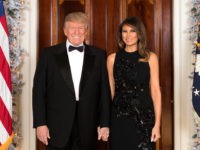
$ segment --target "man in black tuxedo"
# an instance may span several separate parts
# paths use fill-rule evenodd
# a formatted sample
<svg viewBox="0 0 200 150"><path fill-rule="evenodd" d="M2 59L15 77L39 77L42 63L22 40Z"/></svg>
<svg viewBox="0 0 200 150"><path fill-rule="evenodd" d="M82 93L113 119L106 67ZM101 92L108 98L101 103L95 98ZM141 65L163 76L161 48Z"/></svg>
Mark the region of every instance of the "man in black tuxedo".
<svg viewBox="0 0 200 150"><path fill-rule="evenodd" d="M104 51L84 43L85 37L87 32L88 22L86 15L81 12L75 12L67 15L65 19L64 28L64 33L67 38L66 42L53 46L44 49L37 65L37 66L34 78L33 89L33 114L34 128L36 128L37 136L40 141L47 145L47 150L95 150L97 138L107 142L109 134L110 100L111 102L110 90L106 67L106 56Z"/></svg>

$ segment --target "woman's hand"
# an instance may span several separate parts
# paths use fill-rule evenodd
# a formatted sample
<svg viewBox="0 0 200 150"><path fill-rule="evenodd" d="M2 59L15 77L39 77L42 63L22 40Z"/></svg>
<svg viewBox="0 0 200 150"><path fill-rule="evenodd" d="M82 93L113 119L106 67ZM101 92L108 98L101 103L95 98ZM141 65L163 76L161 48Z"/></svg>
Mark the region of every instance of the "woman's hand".
<svg viewBox="0 0 200 150"><path fill-rule="evenodd" d="M158 126L154 126L152 130L151 141L152 142L156 142L159 138L160 140L160 127Z"/></svg>

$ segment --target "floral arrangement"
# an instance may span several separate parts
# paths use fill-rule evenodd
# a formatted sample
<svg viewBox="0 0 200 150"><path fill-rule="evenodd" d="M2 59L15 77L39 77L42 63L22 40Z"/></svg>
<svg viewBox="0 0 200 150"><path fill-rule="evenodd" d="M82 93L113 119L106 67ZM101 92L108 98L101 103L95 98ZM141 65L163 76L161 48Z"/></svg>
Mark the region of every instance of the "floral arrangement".
<svg viewBox="0 0 200 150"><path fill-rule="evenodd" d="M192 52L195 56L196 46L198 46L196 40L197 42L199 32L200 22L200 0L189 0L190 5L191 3L191 8L189 12L189 20L190 26L188 30L189 34L189 39L194 45L192 51ZM192 149L193 150L200 150L200 117L196 114L195 110L193 114L194 121L195 133L192 138L193 138ZM192 75L190 76L193 80L193 72ZM193 65L195 64L194 62Z"/></svg>
<svg viewBox="0 0 200 150"><path fill-rule="evenodd" d="M195 40L196 41L198 37L198 28L199 30L198 26L200 22L200 0L190 0L189 3L190 3L192 8L190 9L189 16L189 20L190 26L188 30L189 32L189 36L190 36L189 38L191 42L192 40L193 44ZM195 47L197 45L194 45L194 49L193 48L194 52L196 48Z"/></svg>
<svg viewBox="0 0 200 150"><path fill-rule="evenodd" d="M23 12L25 8L25 2L22 0L4 0L4 5L6 16L9 34L9 39L10 59L11 76L12 82L12 97L13 95L12 103L12 107L13 107L12 111L12 115L13 131L15 134L12 143L9 147L8 150L16 150L17 147L20 143L22 139L21 126L21 122L19 116L19 105L20 95L22 91L23 82L22 77L22 75L20 71L21 67L23 64L23 60L25 55L25 51L24 50L21 46L20 36L23 34L23 26L22 22L24 18Z"/></svg>

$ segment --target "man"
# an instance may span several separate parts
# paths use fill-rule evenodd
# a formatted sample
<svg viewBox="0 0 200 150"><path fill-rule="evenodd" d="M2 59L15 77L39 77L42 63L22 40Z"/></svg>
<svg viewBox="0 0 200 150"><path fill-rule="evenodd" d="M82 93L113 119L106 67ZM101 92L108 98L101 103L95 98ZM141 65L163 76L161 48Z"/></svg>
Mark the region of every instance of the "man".
<svg viewBox="0 0 200 150"><path fill-rule="evenodd" d="M44 49L37 66L34 78L33 91L33 112L34 126L36 129L38 139L42 142L47 145L47 150L94 150L97 138L97 127L98 129L98 139L102 139L104 142L108 140L109 129L110 103L111 100L109 84L106 67L105 52L94 47L84 44L84 40L87 33L88 22L85 14L80 12L75 12L67 15L65 19L64 28L64 33L67 38L66 42Z"/></svg>

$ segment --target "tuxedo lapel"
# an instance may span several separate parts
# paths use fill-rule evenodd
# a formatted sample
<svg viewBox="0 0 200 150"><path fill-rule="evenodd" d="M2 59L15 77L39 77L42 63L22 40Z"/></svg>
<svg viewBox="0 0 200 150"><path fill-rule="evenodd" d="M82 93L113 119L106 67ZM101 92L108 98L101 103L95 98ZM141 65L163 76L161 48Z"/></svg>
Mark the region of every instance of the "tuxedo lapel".
<svg viewBox="0 0 200 150"><path fill-rule="evenodd" d="M66 44L65 43L62 45L61 46L60 52L58 49L59 52L56 54L55 55L55 59L58 67L61 74L64 79L64 80L71 92L73 92L75 96L75 94L74 87L72 78L70 66L67 52L66 48Z"/></svg>
<svg viewBox="0 0 200 150"><path fill-rule="evenodd" d="M89 46L86 45L85 47L85 51L83 65L82 73L80 82L79 91L79 95L81 98L81 95L85 86L86 83L89 77L91 72L92 72L94 66L95 58L95 54L94 56L91 52L91 48L90 50Z"/></svg>

